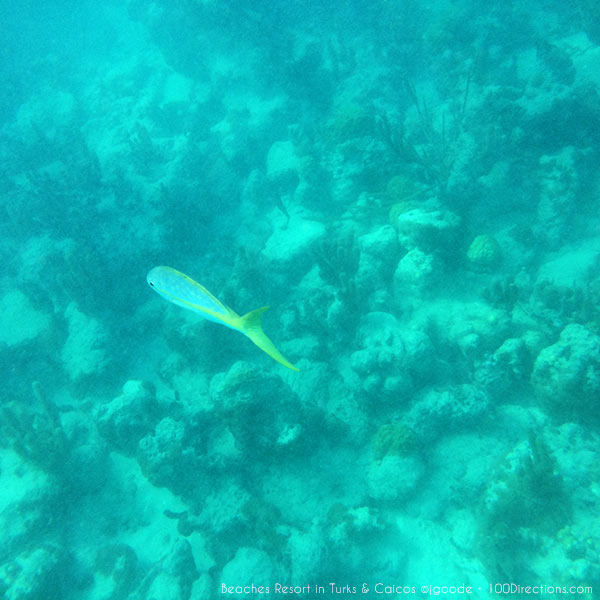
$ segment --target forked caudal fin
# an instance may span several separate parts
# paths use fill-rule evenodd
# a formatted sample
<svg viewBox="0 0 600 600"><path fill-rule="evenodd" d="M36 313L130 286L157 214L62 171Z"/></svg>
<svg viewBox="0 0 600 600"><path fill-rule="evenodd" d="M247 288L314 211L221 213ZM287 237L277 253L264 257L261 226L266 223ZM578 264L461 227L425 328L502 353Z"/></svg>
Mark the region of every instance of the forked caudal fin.
<svg viewBox="0 0 600 600"><path fill-rule="evenodd" d="M292 370L299 371L299 369L287 360L275 346L271 340L267 337L262 328L261 321L261 316L270 307L266 306L254 310L240 317L239 330L247 336L253 343L279 363Z"/></svg>

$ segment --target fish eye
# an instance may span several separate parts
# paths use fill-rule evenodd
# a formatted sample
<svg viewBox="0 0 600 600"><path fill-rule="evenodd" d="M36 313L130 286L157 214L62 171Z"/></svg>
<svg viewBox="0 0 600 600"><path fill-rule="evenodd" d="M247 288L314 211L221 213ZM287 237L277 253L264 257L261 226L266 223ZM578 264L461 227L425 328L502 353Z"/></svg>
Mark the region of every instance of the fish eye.
<svg viewBox="0 0 600 600"><path fill-rule="evenodd" d="M154 287L154 283L155 282L151 281L149 283L151 287Z"/></svg>

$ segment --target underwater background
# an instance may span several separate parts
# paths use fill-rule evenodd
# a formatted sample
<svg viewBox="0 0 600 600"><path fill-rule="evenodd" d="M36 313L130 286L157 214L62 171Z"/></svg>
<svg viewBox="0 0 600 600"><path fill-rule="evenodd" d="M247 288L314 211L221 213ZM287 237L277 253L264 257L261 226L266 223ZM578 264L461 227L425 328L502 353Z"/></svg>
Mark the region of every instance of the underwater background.
<svg viewBox="0 0 600 600"><path fill-rule="evenodd" d="M560 589L588 599L600 581L600 75L600 5L595 1L356 0L264 1L172 0L0 2L0 414L0 598L7 599L197 600L225 597L457 597L447 586L472 586L474 598L507 590L501 584L537 585L539 598ZM241 314L268 304L263 329L300 372L279 365L241 335L162 300L146 285L146 273L161 264L188 274Z"/></svg>

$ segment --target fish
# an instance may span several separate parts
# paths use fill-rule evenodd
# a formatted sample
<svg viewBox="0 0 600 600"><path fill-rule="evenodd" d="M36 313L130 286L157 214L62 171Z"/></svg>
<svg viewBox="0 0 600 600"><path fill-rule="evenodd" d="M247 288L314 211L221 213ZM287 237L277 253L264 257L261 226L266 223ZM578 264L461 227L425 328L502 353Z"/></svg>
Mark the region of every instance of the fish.
<svg viewBox="0 0 600 600"><path fill-rule="evenodd" d="M151 269L147 276L147 282L154 291L167 300L176 305L190 310L210 321L218 323L241 333L247 337L257 346L277 362L294 371L300 370L285 358L263 331L261 321L262 314L270 307L265 306L251 311L243 315L239 315L231 308L221 302L209 291L203 286L188 276L168 266L158 266Z"/></svg>

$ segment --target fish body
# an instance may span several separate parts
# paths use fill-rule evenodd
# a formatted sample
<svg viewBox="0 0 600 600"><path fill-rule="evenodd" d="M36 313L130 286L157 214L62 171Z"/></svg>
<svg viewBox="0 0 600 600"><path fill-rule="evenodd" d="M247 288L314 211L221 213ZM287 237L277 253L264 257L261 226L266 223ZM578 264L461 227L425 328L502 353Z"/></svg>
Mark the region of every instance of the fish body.
<svg viewBox="0 0 600 600"><path fill-rule="evenodd" d="M206 319L224 325L241 333L248 337L253 343L279 363L294 371L299 371L296 367L286 359L262 330L261 317L268 307L261 307L241 316L232 309L221 302L203 286L184 274L170 267L159 266L152 269L147 276L147 281L151 288L164 298L177 305L191 310Z"/></svg>

